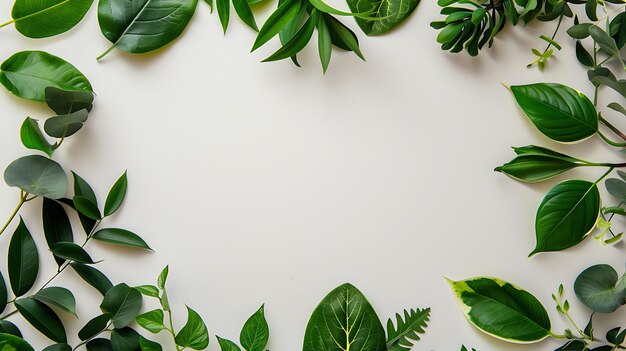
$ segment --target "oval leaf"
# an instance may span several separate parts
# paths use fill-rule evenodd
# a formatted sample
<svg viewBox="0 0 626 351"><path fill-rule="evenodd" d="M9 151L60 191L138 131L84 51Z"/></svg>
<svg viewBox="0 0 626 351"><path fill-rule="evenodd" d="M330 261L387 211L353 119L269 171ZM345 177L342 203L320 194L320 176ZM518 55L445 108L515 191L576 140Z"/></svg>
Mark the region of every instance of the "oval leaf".
<svg viewBox="0 0 626 351"><path fill-rule="evenodd" d="M74 243L66 242L62 242L56 244L52 249L52 253L56 256L63 259L85 264L93 264L95 263L87 252L80 246Z"/></svg>
<svg viewBox="0 0 626 351"><path fill-rule="evenodd" d="M35 282L38 274L39 266L39 258L36 246L34 240L21 217L19 224L10 241L8 252L8 268L9 280L14 294L18 297L24 295L31 289Z"/></svg>
<svg viewBox="0 0 626 351"><path fill-rule="evenodd" d="M93 235L93 239L100 241L118 245L137 248L141 248L151 250L147 243L137 235L129 231L123 229L115 228L105 228L99 230Z"/></svg>
<svg viewBox="0 0 626 351"><path fill-rule="evenodd" d="M87 265L75 262L72 262L70 265L76 272L80 277L97 290L104 296L113 286L110 280L101 272L97 269Z"/></svg>
<svg viewBox="0 0 626 351"><path fill-rule="evenodd" d="M50 306L54 306L58 307L67 312L76 316L76 312L75 309L76 305L76 301L74 296L68 289L60 287L49 287L39 290L33 297L33 298Z"/></svg>
<svg viewBox="0 0 626 351"><path fill-rule="evenodd" d="M64 208L56 201L44 198L43 203L42 213L44 233L47 244L51 251L58 242L73 242L73 234L71 224L68 216ZM55 256L59 268L66 260Z"/></svg>
<svg viewBox="0 0 626 351"><path fill-rule="evenodd" d="M123 283L114 287L107 292L100 306L103 312L110 313L113 324L116 329L124 328L134 321L142 307L142 296L140 292L134 289Z"/></svg>
<svg viewBox="0 0 626 351"><path fill-rule="evenodd" d="M262 351L264 350L269 338L269 328L264 315L264 306L261 306L245 323L240 334L240 343L246 351Z"/></svg>
<svg viewBox="0 0 626 351"><path fill-rule="evenodd" d="M34 327L47 337L58 343L66 343L67 339L64 326L59 318L51 308L39 301L32 298L23 298L15 301L15 306L22 316Z"/></svg>
<svg viewBox="0 0 626 351"><path fill-rule="evenodd" d="M99 334L107 328L111 319L111 314L106 313L89 320L85 325L78 333L79 338L84 341L92 338Z"/></svg>
<svg viewBox="0 0 626 351"><path fill-rule="evenodd" d="M16 0L12 10L12 16L17 30L26 37L35 38L42 38L54 36L68 31L81 21L91 6L94 0Z"/></svg>
<svg viewBox="0 0 626 351"><path fill-rule="evenodd" d="M207 328L200 315L191 308L187 307L188 317L185 325L175 337L176 344L185 347L191 348L195 350L203 350L207 348L209 343L209 337ZM252 351L254 350L248 349L248 351Z"/></svg>
<svg viewBox="0 0 626 351"><path fill-rule="evenodd" d="M588 268L581 273L577 278L574 285L574 290L578 298L588 307L594 311L604 313L611 313L617 310L621 306L626 304L626 274L620 278L617 273L611 266L604 264L600 264Z"/></svg>
<svg viewBox="0 0 626 351"><path fill-rule="evenodd" d="M34 195L55 199L62 198L67 189L67 177L61 166L58 163L43 156L35 155L22 157L12 162L7 168L4 173L5 182L10 186L19 188L25 192Z"/></svg>
<svg viewBox="0 0 626 351"><path fill-rule="evenodd" d="M80 196L74 196L73 201L76 208L80 213L89 218L95 220L99 220L103 218L96 204L88 198Z"/></svg>
<svg viewBox="0 0 626 351"><path fill-rule="evenodd" d="M118 179L109 192L105 203L104 214L105 216L109 216L116 212L119 208L123 202L126 194L127 188L127 172L123 172L125 173Z"/></svg>
<svg viewBox="0 0 626 351"><path fill-rule="evenodd" d="M71 136L77 132L82 128L88 117L88 113L86 109L83 109L67 115L62 115L49 118L44 124L44 129L47 135L56 138L63 138Z"/></svg>
<svg viewBox="0 0 626 351"><path fill-rule="evenodd" d="M67 115L84 109L90 112L93 106L94 96L93 92L87 91L68 91L52 87L47 87L45 90L45 97L47 105L58 115Z"/></svg>

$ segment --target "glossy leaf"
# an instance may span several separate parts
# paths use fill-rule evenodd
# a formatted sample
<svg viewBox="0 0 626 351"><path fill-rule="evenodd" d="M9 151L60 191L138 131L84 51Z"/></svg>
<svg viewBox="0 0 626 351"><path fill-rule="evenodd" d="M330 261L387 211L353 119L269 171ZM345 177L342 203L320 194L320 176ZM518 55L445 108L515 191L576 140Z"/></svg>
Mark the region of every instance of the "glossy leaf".
<svg viewBox="0 0 626 351"><path fill-rule="evenodd" d="M269 327L265 318L264 311L264 306L261 306L245 323L240 334L240 342L243 348L247 351L263 351L269 339Z"/></svg>
<svg viewBox="0 0 626 351"><path fill-rule="evenodd" d="M15 306L20 313L30 324L47 337L58 343L66 343L67 339L65 329L61 321L52 309L43 303L32 298L23 298L15 301Z"/></svg>
<svg viewBox="0 0 626 351"><path fill-rule="evenodd" d="M98 4L98 18L101 30L104 35L113 45L100 58L113 49L117 48L130 53L144 53L158 49L168 44L178 38L187 26L196 10L197 0L138 0L134 1L120 0L100 0Z"/></svg>
<svg viewBox="0 0 626 351"><path fill-rule="evenodd" d="M306 328L303 351L321 351L325 350L334 351L348 350L357 351L386 351L386 345L385 332L375 311L362 293L356 288L350 284L344 284L330 292L315 309Z"/></svg>
<svg viewBox="0 0 626 351"><path fill-rule="evenodd" d="M601 202L599 191L595 183L581 180L568 180L555 186L547 193L539 207L537 213L535 225L537 244L530 256L540 252L564 250L580 243L594 228L600 214Z"/></svg>
<svg viewBox="0 0 626 351"><path fill-rule="evenodd" d="M6 320L0 320L0 333L10 334L18 337L22 337L22 335L20 331L16 325Z"/></svg>
<svg viewBox="0 0 626 351"><path fill-rule="evenodd" d="M551 323L545 309L533 295L507 282L494 278L480 277L461 281L449 281L456 297L461 304L463 312L469 321L480 330L492 336L509 342L526 343L538 342L544 339L549 335L551 328Z"/></svg>
<svg viewBox="0 0 626 351"><path fill-rule="evenodd" d="M142 336L140 338L140 343L141 351L162 351L163 349L161 345L153 341L147 339Z"/></svg>
<svg viewBox="0 0 626 351"><path fill-rule="evenodd" d="M317 10L312 10L310 16L300 30L295 34L291 40L269 57L263 60L263 62L268 62L280 60L294 56L303 49L307 45L311 38L315 28L317 15L318 15Z"/></svg>
<svg viewBox="0 0 626 351"><path fill-rule="evenodd" d="M40 290L34 295L31 297L50 306L55 306L67 312L76 316L76 301L74 296L71 291L65 288L59 287L47 287Z"/></svg>
<svg viewBox="0 0 626 351"><path fill-rule="evenodd" d="M110 340L102 338L97 338L90 341L86 344L86 347L87 351L113 351L113 348Z"/></svg>
<svg viewBox="0 0 626 351"><path fill-rule="evenodd" d="M52 249L58 242L73 242L73 234L71 224L68 216L64 208L58 203L56 201L44 198L43 203L42 213L44 233L49 250ZM66 260L55 256L55 259L59 268Z"/></svg>
<svg viewBox="0 0 626 351"><path fill-rule="evenodd" d="M74 190L75 196L84 197L88 199L97 206L98 202L95 194L93 190L89 184L82 178L74 172L72 172L73 177L74 181ZM95 225L96 220L90 218L84 215L78 211L79 217L84 230L87 234L91 232ZM71 205L75 208L75 206L72 200Z"/></svg>
<svg viewBox="0 0 626 351"><path fill-rule="evenodd" d="M103 314L95 317L86 323L81 329L78 333L80 340L88 340L94 337L99 334L107 328L111 319L111 314L107 313Z"/></svg>
<svg viewBox="0 0 626 351"><path fill-rule="evenodd" d="M105 228L99 230L93 235L93 239L100 241L122 246L137 248L141 248L151 250L147 243L137 235L129 231L123 229L115 228Z"/></svg>
<svg viewBox="0 0 626 351"><path fill-rule="evenodd" d="M8 250L8 272L10 284L14 295L18 297L27 293L33 286L37 277L39 269L39 258L37 249L34 241L22 218L20 218L19 224L11 238Z"/></svg>
<svg viewBox="0 0 626 351"><path fill-rule="evenodd" d="M251 28L258 32L258 28L252 10L248 1L246 0L232 0L233 6L237 14L242 21Z"/></svg>
<svg viewBox="0 0 626 351"><path fill-rule="evenodd" d="M105 216L109 216L116 212L119 208L123 202L126 194L127 188L127 173L125 172L115 183L109 192L105 203L104 214Z"/></svg>
<svg viewBox="0 0 626 351"><path fill-rule="evenodd" d="M510 88L520 108L537 128L542 133L553 140L561 142L577 142L590 137L598 132L598 117L592 102L583 94L575 90L560 84L540 83L521 86L514 86Z"/></svg>
<svg viewBox="0 0 626 351"><path fill-rule="evenodd" d="M95 262L90 256L81 246L74 243L66 242L61 242L56 244L52 249L52 253L56 256L63 259L84 264L94 264Z"/></svg>
<svg viewBox="0 0 626 351"><path fill-rule="evenodd" d="M359 18L355 18L359 26L366 35L378 35L386 33L395 28L408 18L414 11L421 0L347 0L348 4L352 12L357 13L362 13L374 10L371 16L377 18L374 20L370 20Z"/></svg>
<svg viewBox="0 0 626 351"><path fill-rule="evenodd" d="M326 73L331 58L332 52L332 40L331 33L326 22L325 17L318 15L317 18L318 40L318 47L319 55L323 70L324 73Z"/></svg>
<svg viewBox="0 0 626 351"><path fill-rule="evenodd" d="M64 196L67 189L67 177L64 171L60 165L54 161L46 157L38 155L31 155L22 157L12 162L7 168L4 173L5 182L10 186L19 188L27 193L52 199L58 199Z"/></svg>
<svg viewBox="0 0 626 351"><path fill-rule="evenodd" d="M74 196L73 201L75 207L80 213L89 218L95 220L99 220L103 218L96 204L88 198L80 196Z"/></svg>
<svg viewBox="0 0 626 351"><path fill-rule="evenodd" d="M31 345L23 339L21 337L10 334L0 333L0 346L2 347L1 351L35 351ZM5 346L9 346L6 349Z"/></svg>
<svg viewBox="0 0 626 351"><path fill-rule="evenodd" d="M92 87L86 77L72 65L60 58L45 52L39 51L23 51L15 54L5 61L0 67L0 83L6 87L10 92L19 97L26 99L45 102L45 90L49 87L53 87L69 91L93 91Z"/></svg>
<svg viewBox="0 0 626 351"><path fill-rule="evenodd" d="M136 286L135 289L137 289L143 295L153 297L159 297L159 291L157 287L150 285L143 285L139 286Z"/></svg>
<svg viewBox="0 0 626 351"><path fill-rule="evenodd" d="M354 32L344 25L339 21L335 18L329 15L325 14L320 14L326 21L328 25L329 30L331 34L332 41L334 45L345 50L352 51L360 58L363 60L365 60L364 56L361 51L359 46L358 39Z"/></svg>
<svg viewBox="0 0 626 351"><path fill-rule="evenodd" d="M12 10L12 16L17 30L26 37L35 38L42 38L54 36L65 32L69 30L79 23L86 14L94 0L16 0Z"/></svg>
<svg viewBox="0 0 626 351"><path fill-rule="evenodd" d="M394 326L393 320L390 318L387 323L387 351L410 351L413 346L413 341L419 341L420 337L419 334L423 334L429 320L430 312L430 308L425 309L418 309L404 310L404 315L396 314L396 325Z"/></svg>
<svg viewBox="0 0 626 351"><path fill-rule="evenodd" d="M187 315L188 313L187 321L183 328L178 333L175 338L176 344L183 347L187 347L196 350L203 350L207 348L209 344L209 337L207 328L200 315L191 308L187 307Z"/></svg>
<svg viewBox="0 0 626 351"><path fill-rule="evenodd" d="M297 0L286 0L278 6L278 7L270 16L259 31L258 35L252 48L252 51L254 51L274 37L288 24L293 20L300 11L301 1Z"/></svg>
<svg viewBox="0 0 626 351"><path fill-rule="evenodd" d="M71 346L65 343L60 343L58 344L54 344L47 347L42 350L43 351L71 351L73 350Z"/></svg>
<svg viewBox="0 0 626 351"><path fill-rule="evenodd" d="M157 282L158 287L162 290L164 290L166 285L167 279L169 272L169 266L166 266L162 271L158 277Z"/></svg>
<svg viewBox="0 0 626 351"><path fill-rule="evenodd" d="M47 87L44 92L47 105L58 115L67 115L84 109L90 112L93 106L94 96L93 92L87 91L68 91L53 87Z"/></svg>
<svg viewBox="0 0 626 351"><path fill-rule="evenodd" d="M158 333L166 328L164 324L164 312L159 309L154 309L156 310L149 311L139 315L136 318L137 323L143 328L147 330L152 333Z"/></svg>
<svg viewBox="0 0 626 351"><path fill-rule="evenodd" d="M44 124L44 131L50 136L56 138L63 138L71 136L77 132L82 128L88 117L88 113L86 109L83 109L67 115L61 115L49 118Z"/></svg>
<svg viewBox="0 0 626 351"><path fill-rule="evenodd" d="M217 339L220 346L221 351L241 351L240 347L236 344L228 339L224 339L218 336L216 336Z"/></svg>
<svg viewBox="0 0 626 351"><path fill-rule="evenodd" d="M495 171L503 173L515 179L529 183L544 181L581 165L581 164L573 162L569 160L556 157L541 155L523 154L517 156L511 161L495 169Z"/></svg>
<svg viewBox="0 0 626 351"><path fill-rule="evenodd" d="M112 315L111 319L115 328L117 329L124 328L134 321L142 307L142 296L140 292L134 289L123 283L114 287L107 292L100 306L103 312L107 312Z"/></svg>
<svg viewBox="0 0 626 351"><path fill-rule="evenodd" d="M121 329L115 329L111 334L111 341L112 347L114 351L141 351L140 340L140 335L134 330L130 328L126 327Z"/></svg>
<svg viewBox="0 0 626 351"><path fill-rule="evenodd" d="M626 304L626 275L619 277L616 271L610 265L600 264L588 268L581 273L577 278L574 285L574 290L580 301L595 312L606 313L611 313L617 310L621 306Z"/></svg>
<svg viewBox="0 0 626 351"><path fill-rule="evenodd" d="M97 290L104 296L113 286L110 280L101 272L97 269L87 265L75 262L71 262L71 266L76 272L80 277Z"/></svg>
<svg viewBox="0 0 626 351"><path fill-rule="evenodd" d="M219 19L223 29L224 33L226 33L230 18L230 10L231 4L229 0L215 0L216 4L216 7Z"/></svg>
<svg viewBox="0 0 626 351"><path fill-rule="evenodd" d="M52 156L54 150L53 147L47 140L44 136L40 128L38 121L31 118L27 117L23 123L20 130L20 136L22 143L26 148L41 151L45 153L49 156Z"/></svg>

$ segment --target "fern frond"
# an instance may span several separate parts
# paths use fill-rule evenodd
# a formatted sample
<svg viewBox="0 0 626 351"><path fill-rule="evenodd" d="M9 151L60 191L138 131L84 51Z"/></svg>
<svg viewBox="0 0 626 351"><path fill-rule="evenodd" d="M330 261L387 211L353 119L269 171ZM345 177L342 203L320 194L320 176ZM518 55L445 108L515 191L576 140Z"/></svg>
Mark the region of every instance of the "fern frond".
<svg viewBox="0 0 626 351"><path fill-rule="evenodd" d="M397 313L395 317L396 319L396 326L394 326L393 320L390 318L387 323L387 351L409 351L413 345L413 342L420 340L419 334L425 333L425 329L429 320L430 312L430 308L426 309L410 309L410 311L404 310L404 316Z"/></svg>

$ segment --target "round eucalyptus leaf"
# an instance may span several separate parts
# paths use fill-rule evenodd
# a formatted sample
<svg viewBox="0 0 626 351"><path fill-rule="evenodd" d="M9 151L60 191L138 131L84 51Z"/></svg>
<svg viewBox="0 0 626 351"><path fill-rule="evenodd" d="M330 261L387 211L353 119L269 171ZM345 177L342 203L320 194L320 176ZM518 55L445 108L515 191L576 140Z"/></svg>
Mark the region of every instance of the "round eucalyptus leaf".
<svg viewBox="0 0 626 351"><path fill-rule="evenodd" d="M621 202L626 202L626 182L620 179L611 178L605 181L605 186L609 194L614 197Z"/></svg>
<svg viewBox="0 0 626 351"><path fill-rule="evenodd" d="M4 173L5 182L10 186L19 188L27 193L52 199L58 199L63 197L67 189L67 177L61 166L56 162L43 156L35 155L31 155L22 157L12 162L7 168Z"/></svg>
<svg viewBox="0 0 626 351"><path fill-rule="evenodd" d="M16 0L12 10L12 18L14 19L16 28L20 33L27 37L34 38L42 38L49 37L63 33L69 30L81 21L89 9L94 0Z"/></svg>
<svg viewBox="0 0 626 351"><path fill-rule="evenodd" d="M47 119L44 124L44 129L47 135L56 138L61 138L68 137L76 133L82 128L88 117L88 112L85 108L80 110L66 115L60 115Z"/></svg>
<svg viewBox="0 0 626 351"><path fill-rule="evenodd" d="M577 278L574 285L574 291L581 302L594 311L604 313L611 313L617 310L621 306L626 304L626 274L620 278L615 270L610 265L600 264L588 268L581 273Z"/></svg>
<svg viewBox="0 0 626 351"><path fill-rule="evenodd" d="M560 84L546 83L539 83L530 85L512 86L510 88L517 103L525 114L537 128L541 132L548 137L556 141L569 143L583 140L590 137L598 132L598 118L596 110L592 102L583 94L571 88Z"/></svg>
<svg viewBox="0 0 626 351"><path fill-rule="evenodd" d="M596 183L580 180L568 180L557 185L548 192L541 203L537 212L535 225L536 237L536 246L529 256L540 252L564 250L580 243L594 228L599 218L601 207L601 198Z"/></svg>
<svg viewBox="0 0 626 351"><path fill-rule="evenodd" d="M538 342L549 336L551 328L551 323L547 312L541 303L531 294L520 288L499 279L487 277L479 277L460 281L449 281L455 295L461 304L463 312L469 321L480 330L492 336L509 342L520 343L531 343Z"/></svg>

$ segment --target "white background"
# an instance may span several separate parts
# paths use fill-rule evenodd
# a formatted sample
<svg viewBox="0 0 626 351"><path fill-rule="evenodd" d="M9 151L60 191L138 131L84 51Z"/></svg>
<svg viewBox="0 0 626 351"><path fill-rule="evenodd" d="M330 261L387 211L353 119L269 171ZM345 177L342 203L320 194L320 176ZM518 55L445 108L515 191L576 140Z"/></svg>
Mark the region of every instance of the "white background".
<svg viewBox="0 0 626 351"><path fill-rule="evenodd" d="M237 340L242 323L264 302L271 331L270 351L299 350L310 313L327 292L347 280L363 290L383 320L404 308L430 306L433 310L430 326L415 350L458 350L463 342L480 350L549 350L556 345L512 346L480 334L464 319L443 277L461 279L481 275L495 276L517 283L535 294L548 307L557 333L567 325L553 308L550 295L562 281L567 288L575 318L584 326L588 313L576 300L571 288L578 272L595 263L610 263L621 273L625 248L603 248L591 239L569 251L526 258L534 245L534 214L543 194L557 182L527 186L492 171L494 167L512 158L511 145L541 144L594 160L612 161L620 157L597 138L576 146L555 145L538 134L518 110L502 83L517 84L545 81L561 82L591 94L584 69L575 62L571 41L561 36L564 48L543 73L524 66L533 59L529 48L544 46L536 36L553 31L553 24L505 31L493 50L484 50L479 58L441 52L428 22L439 18L437 4L425 0L407 23L388 36L359 39L368 63L363 63L352 54L335 51L326 77L321 72L315 45L309 45L300 57L303 68L295 68L289 60L266 64L258 62L279 47L275 40L255 54L248 54L255 34L234 19L226 36L222 35L218 19L203 2L182 39L154 54L140 56L114 51L99 63L94 59L110 45L99 32L95 7L75 30L48 40L23 39L11 26L0 30L1 60L22 49L45 50L71 61L90 79L99 97L85 129L65 143L55 158L90 181L103 202L109 187L126 168L130 182L126 204L107 225L128 228L142 235L157 252L152 254L91 243L88 249L114 281L138 285L152 283L165 264L171 264L169 288L178 327L185 323L184 303L201 312L212 334ZM51 115L46 107L1 93L2 125L0 132L0 166L31 152L21 147L18 130L26 115L41 119ZM68 270L57 283L76 286L80 320L65 318L74 332L98 311L98 295ZM21 211L44 253L38 200ZM7 216L18 201L18 190L4 187L0 189L0 215ZM52 258L45 254L39 279L44 282L54 271ZM11 2L0 2L0 18L9 19ZM599 169L573 175L594 179L604 171ZM624 309L611 316L615 325L625 320ZM2 252L6 252L8 236L0 241ZM219 349L213 337L210 350ZM38 347L49 342L40 336ZM356 30L353 20L344 20Z"/></svg>

